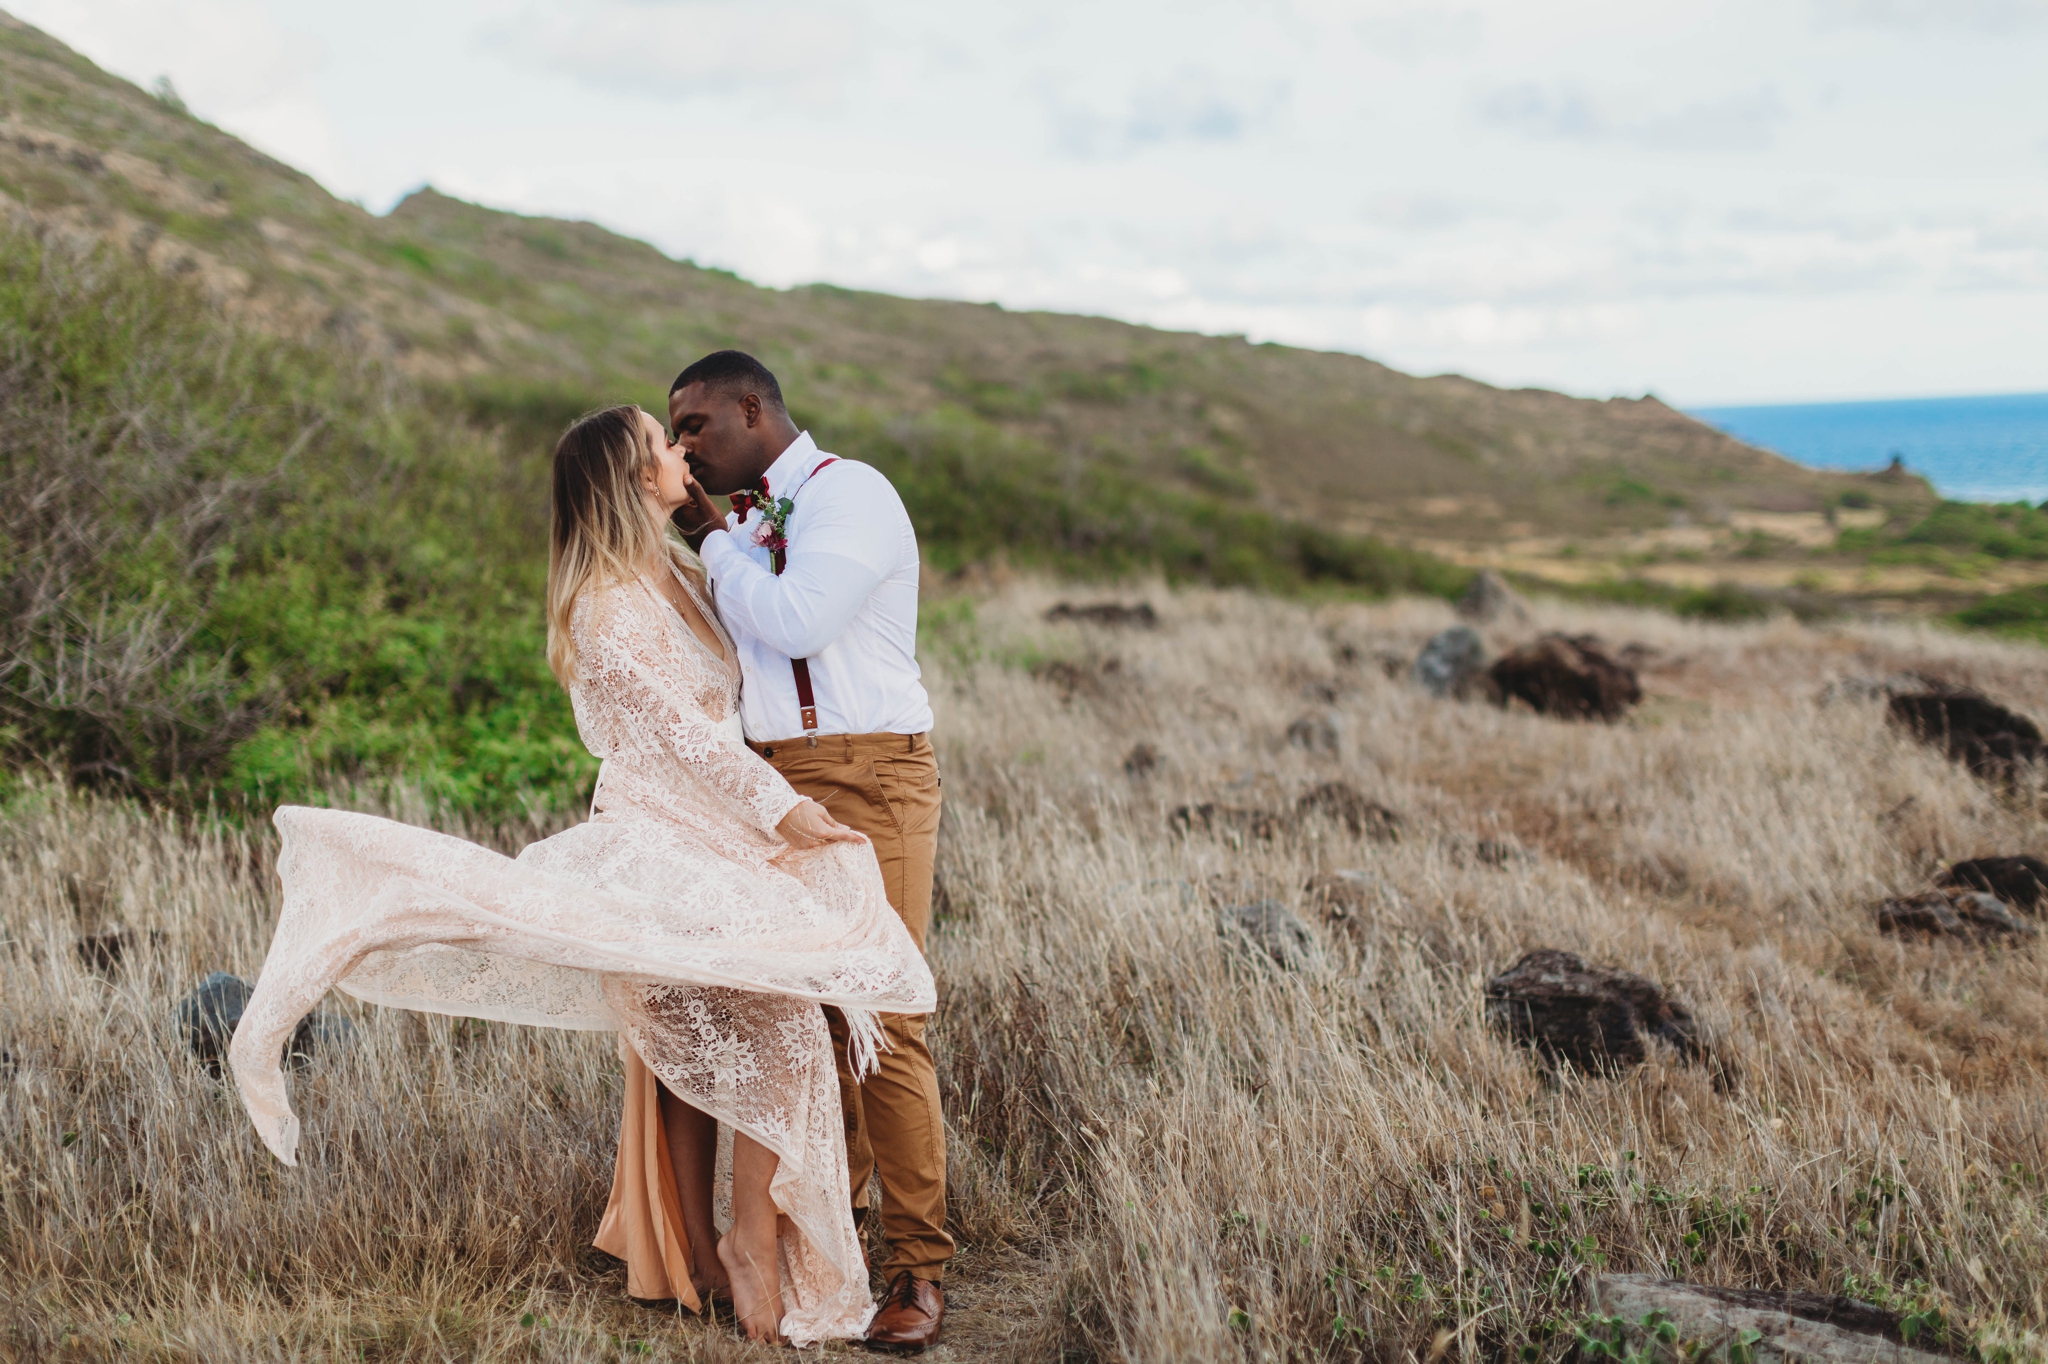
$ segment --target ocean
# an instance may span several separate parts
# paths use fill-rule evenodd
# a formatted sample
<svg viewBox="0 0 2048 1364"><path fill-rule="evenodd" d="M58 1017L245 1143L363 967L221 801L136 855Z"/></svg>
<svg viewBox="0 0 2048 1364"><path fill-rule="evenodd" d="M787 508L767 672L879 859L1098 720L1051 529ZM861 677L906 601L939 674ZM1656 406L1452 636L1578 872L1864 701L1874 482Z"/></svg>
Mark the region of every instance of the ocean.
<svg viewBox="0 0 2048 1364"><path fill-rule="evenodd" d="M1898 455L1912 471L1926 476L1945 498L1967 501L2048 500L2048 392L2036 394L1693 409L1690 414L1748 442L1817 468L1867 470L1882 468Z"/></svg>

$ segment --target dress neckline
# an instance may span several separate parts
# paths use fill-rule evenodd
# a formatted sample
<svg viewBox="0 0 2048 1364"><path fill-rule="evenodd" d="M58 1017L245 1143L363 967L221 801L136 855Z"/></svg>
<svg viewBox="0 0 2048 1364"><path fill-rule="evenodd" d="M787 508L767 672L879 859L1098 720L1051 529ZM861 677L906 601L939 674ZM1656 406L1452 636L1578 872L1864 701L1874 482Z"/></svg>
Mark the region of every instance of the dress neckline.
<svg viewBox="0 0 2048 1364"><path fill-rule="evenodd" d="M717 662L730 680L738 677L739 669L731 639L716 615L699 596L690 580L673 561L668 560L669 571L681 585L720 641L720 650L715 652L701 639L680 612L674 602L648 582L648 575L643 574L640 579L649 592L674 619L675 624L692 645Z"/></svg>

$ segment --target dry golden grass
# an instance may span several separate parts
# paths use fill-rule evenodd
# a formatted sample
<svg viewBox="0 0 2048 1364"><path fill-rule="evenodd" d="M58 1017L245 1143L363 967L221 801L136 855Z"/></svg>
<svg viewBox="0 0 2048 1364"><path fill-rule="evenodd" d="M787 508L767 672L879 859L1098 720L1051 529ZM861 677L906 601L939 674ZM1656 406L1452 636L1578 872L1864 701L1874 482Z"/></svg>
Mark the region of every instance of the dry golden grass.
<svg viewBox="0 0 2048 1364"><path fill-rule="evenodd" d="M1964 855L2043 850L2041 791L1993 789L1887 729L1877 702L1815 702L1830 678L1921 668L1979 684L2022 711L2048 715L2048 654L1906 627L1697 626L1650 615L1540 607L1543 622L1655 646L1645 706L1615 727L1432 700L1377 667L1450 621L1438 603L1312 607L1232 594L1156 591L1157 633L1042 622L1053 589L1030 585L933 609L927 657L948 781L941 861L949 905L931 942L943 1007L935 1037L954 1135L954 1359L1564 1359L1589 1265L1933 1304L1989 1357L2042 1358L2048 1254L2048 979L2041 950L1908 945L1875 934L1868 904ZM267 832L219 832L48 791L16 802L0 842L0 1352L24 1358L514 1360L753 1357L723 1326L671 1321L623 1302L617 1269L586 1248L606 1191L618 1096L609 1040L355 1009L362 1044L296 1081L306 1134L302 1169L286 1172L261 1150L232 1096L183 1056L168 1010L205 970L255 971L274 899ZM1738 1077L1730 1091L1667 1058L1622 1078L1545 1077L1483 1026L1483 980L1533 946L1555 946L1662 980L1693 1008ZM1377 844L1320 821L1268 842L1170 831L1167 812L1193 799L1276 809L1325 779L1345 779L1405 816L1401 840ZM1276 897L1318 926L1324 959L1297 972L1249 959L1217 936L1219 905ZM1311 874L1341 867L1378 874L1365 912L1324 925L1299 893ZM74 936L114 922L164 933L107 978L80 963ZM1343 727L1339 757L1287 747L1288 722L1326 709ZM1471 855L1478 838L1513 840L1529 854L1498 867ZM1140 740L1165 758L1152 777L1127 777L1122 758ZM535 830L479 830L509 847Z"/></svg>

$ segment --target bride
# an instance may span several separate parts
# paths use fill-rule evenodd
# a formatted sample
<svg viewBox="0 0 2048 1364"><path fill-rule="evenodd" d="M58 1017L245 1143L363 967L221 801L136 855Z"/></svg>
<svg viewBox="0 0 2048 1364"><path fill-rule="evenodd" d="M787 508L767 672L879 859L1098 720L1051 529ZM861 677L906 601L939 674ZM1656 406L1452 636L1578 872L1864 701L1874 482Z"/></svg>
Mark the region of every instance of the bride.
<svg viewBox="0 0 2048 1364"><path fill-rule="evenodd" d="M229 1054L245 1105L266 1145L289 1166L300 1136L279 1065L287 1037L330 987L384 1005L526 1024L619 1032L628 1091L612 1197L596 1243L628 1260L629 1293L700 1304L726 1290L749 1337L800 1344L862 1335L873 1308L850 1208L844 1132L824 1005L847 1014L855 1069L870 1069L882 1039L877 1012L930 1013L936 1001L931 974L887 898L872 849L741 743L738 663L694 557L667 534L670 513L700 497L681 454L652 415L625 405L584 416L562 436L554 456L547 607L549 663L570 693L581 738L602 763L589 821L507 857L458 839L367 815L290 806L277 810L283 902L275 937ZM718 1125L730 1129L730 1229L720 1240L713 1229Z"/></svg>

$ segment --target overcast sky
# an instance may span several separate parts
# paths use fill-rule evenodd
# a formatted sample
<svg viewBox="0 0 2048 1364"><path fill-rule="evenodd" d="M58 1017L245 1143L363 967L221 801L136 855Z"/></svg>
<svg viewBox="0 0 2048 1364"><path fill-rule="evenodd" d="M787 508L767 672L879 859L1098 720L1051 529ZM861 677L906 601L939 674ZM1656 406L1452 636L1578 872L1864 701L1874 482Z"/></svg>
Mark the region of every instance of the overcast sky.
<svg viewBox="0 0 2048 1364"><path fill-rule="evenodd" d="M421 183L501 208L587 218L769 285L811 281L1064 310L1360 352L1402 368L1603 395L1651 391L1681 404L2048 389L2048 0L1366 0L1223 5L1140 0L1000 4L666 0L363 0L321 5L245 0L0 0L111 70L143 84L167 74L195 111L380 213Z"/></svg>

